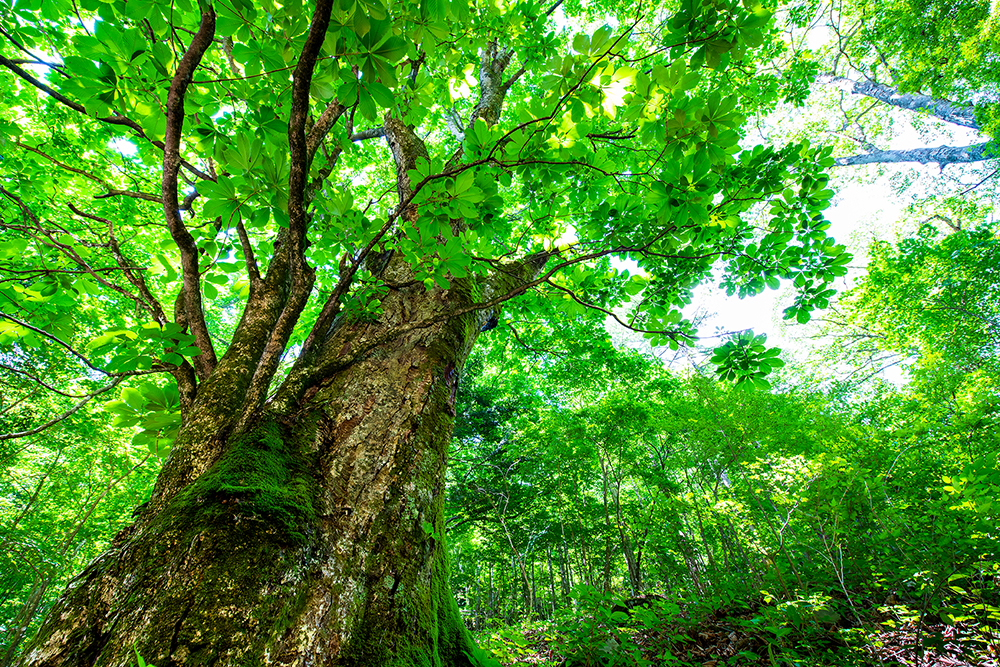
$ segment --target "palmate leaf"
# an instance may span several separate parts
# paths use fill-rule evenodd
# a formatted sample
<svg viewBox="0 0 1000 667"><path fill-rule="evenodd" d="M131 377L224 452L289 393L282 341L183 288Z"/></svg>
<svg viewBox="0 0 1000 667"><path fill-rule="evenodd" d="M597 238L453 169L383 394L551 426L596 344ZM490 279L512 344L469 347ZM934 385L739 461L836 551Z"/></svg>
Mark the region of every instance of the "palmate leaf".
<svg viewBox="0 0 1000 667"><path fill-rule="evenodd" d="M755 335L751 330L738 334L714 350L710 362L716 366L716 373L722 380L733 381L736 387L745 390L755 389L766 390L770 388L770 383L764 378L775 369L784 366L784 362L779 358L781 352L780 348L765 348L766 334Z"/></svg>
<svg viewBox="0 0 1000 667"><path fill-rule="evenodd" d="M162 458L168 454L173 441L177 435L182 423L179 397L176 386L172 383L161 386L150 382L144 382L134 387L125 387L120 393L120 400L109 401L104 408L115 415L112 421L113 426L120 428L133 428L137 427L141 430L133 436L132 441L135 446L141 447Z"/></svg>

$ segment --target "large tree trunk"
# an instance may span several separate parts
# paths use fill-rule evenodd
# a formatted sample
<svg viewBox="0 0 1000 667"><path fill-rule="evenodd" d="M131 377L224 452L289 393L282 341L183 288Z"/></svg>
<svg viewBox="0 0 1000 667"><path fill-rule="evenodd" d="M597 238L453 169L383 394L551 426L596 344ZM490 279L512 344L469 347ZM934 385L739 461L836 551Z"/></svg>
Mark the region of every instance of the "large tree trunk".
<svg viewBox="0 0 1000 667"><path fill-rule="evenodd" d="M105 552L72 581L24 652L23 666L134 665L136 652L156 667L302 665L386 667L470 665L474 646L451 592L443 533L444 466L453 427L459 375L479 331L496 313L496 305L524 291L549 257L544 252L506 266L492 264L490 277L452 281L450 288L427 291L394 246L400 227L420 224L409 175L427 149L411 127L387 114L382 130L395 163L399 201L395 227L351 262L345 257L340 282L318 316L281 388L267 401L278 367L313 289L314 273L304 258L308 225L306 185L312 153L342 106L333 104L306 134L311 72L326 33L332 3L319 1L294 76L290 129L289 225L279 233L265 276L249 264L250 296L226 353L216 361L200 304L198 252L178 213L177 177L184 90L214 34L215 13L209 7L172 80L168 100L163 182L165 218L182 256L185 286L175 319L189 326L202 352L192 372L177 375L185 421L148 504ZM505 93L524 69L505 81L502 75L514 52L493 45L481 54L481 99L470 119L496 123ZM364 296L364 285L347 292L360 262L382 281L378 317L348 308L337 318L342 301Z"/></svg>
<svg viewBox="0 0 1000 667"><path fill-rule="evenodd" d="M113 547L73 580L24 654L23 665L133 665L135 651L158 667L181 665L463 665L473 646L450 590L443 534L443 473L453 422L458 375L481 324L475 312L406 332L374 348L359 359L322 379L287 411L266 413L246 434L200 448L221 453L194 481L153 501L136 523L118 534ZM423 321L468 302L475 296L467 285L428 292L419 284L389 292L378 321L341 323L328 348L347 358L376 337L406 322ZM206 429L193 423L178 440L178 452L199 448ZM181 455L168 461L160 489L167 489L174 469L190 474ZM215 383L213 390L224 393L228 387Z"/></svg>

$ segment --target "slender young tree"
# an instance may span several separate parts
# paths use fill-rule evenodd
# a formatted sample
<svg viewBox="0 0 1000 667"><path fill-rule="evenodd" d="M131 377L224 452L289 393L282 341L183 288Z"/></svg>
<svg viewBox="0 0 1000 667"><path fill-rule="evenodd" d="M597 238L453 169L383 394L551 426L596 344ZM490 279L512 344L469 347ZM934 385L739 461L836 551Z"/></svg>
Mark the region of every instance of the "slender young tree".
<svg viewBox="0 0 1000 667"><path fill-rule="evenodd" d="M22 654L20 665L126 665L138 654L156 665L455 665L471 663L476 652L449 589L444 545L443 474L463 364L478 335L494 326L509 299L538 314L636 303L627 324L660 344L679 345L694 333L680 313L692 288L720 269L730 292L753 294L788 278L799 288L791 316L824 306L850 257L826 235L828 153L803 146L740 148L742 123L762 100L753 85L754 49L768 39L770 11L755 0L631 7L488 2L344 0L295 3L20 0L2 7L0 145L0 344L13 356L43 349L65 355L67 372L92 388L82 400L2 438L39 437L90 402L120 393L106 408L121 425L138 429L136 444L167 455L151 496L105 552L72 581ZM725 373L748 386L761 383L771 357L758 339L744 338L717 355ZM574 12L611 24L568 37L553 29L556 15L574 21ZM638 265L631 276L610 258ZM53 387L66 375L38 378Z"/></svg>

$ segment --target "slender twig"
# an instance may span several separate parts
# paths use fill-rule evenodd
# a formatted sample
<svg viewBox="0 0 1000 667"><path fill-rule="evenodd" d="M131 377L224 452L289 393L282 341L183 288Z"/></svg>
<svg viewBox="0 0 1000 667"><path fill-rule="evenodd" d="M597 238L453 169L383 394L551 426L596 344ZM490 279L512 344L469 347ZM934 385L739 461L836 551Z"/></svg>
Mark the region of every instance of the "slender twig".
<svg viewBox="0 0 1000 667"><path fill-rule="evenodd" d="M26 377L48 390L57 394L70 398L80 398L86 396L83 394L76 394L63 391L47 383L36 376L22 369L15 368L4 364L0 364L0 368Z"/></svg>
<svg viewBox="0 0 1000 667"><path fill-rule="evenodd" d="M22 327L30 330L54 342L65 349L80 360L89 368L110 377L116 375L96 366L87 358L63 340L52 334L19 319L0 311L0 317L8 320Z"/></svg>
<svg viewBox="0 0 1000 667"><path fill-rule="evenodd" d="M126 376L121 376L115 378L107 385L86 396L82 399L70 409L45 423L32 429L19 432L4 434L0 435L0 441L10 440L25 437L39 433L63 421L74 414L82 408L94 398L99 395L113 388L122 382Z"/></svg>
<svg viewBox="0 0 1000 667"><path fill-rule="evenodd" d="M7 58L0 56L0 64L16 74L24 80L62 104L85 116L89 115L83 105L68 98L44 83ZM150 139L141 126L136 122L119 114L95 118L99 121L109 124L127 127L135 132L139 137L148 141L160 149L164 149L164 142ZM206 174L186 161L181 159L180 164L191 173L202 179L215 180L210 175Z"/></svg>

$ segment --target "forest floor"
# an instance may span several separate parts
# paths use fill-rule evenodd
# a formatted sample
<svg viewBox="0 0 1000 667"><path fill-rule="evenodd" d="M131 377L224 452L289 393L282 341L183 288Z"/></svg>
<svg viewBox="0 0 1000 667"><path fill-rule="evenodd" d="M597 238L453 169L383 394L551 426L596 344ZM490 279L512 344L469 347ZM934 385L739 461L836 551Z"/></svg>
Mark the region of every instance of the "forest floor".
<svg viewBox="0 0 1000 667"><path fill-rule="evenodd" d="M825 625L813 622L779 625L764 618L754 607L738 610L723 610L708 614L695 623L680 617L668 624L632 623L620 628L607 624L580 622L576 638L567 626L541 622L490 634L485 642L503 666L528 665L551 667L639 666L644 665L680 667L792 667L901 665L908 667L1000 667L1000 628L972 622L949 624L932 619L896 623L892 619L873 616L861 627L846 627L851 623Z"/></svg>

